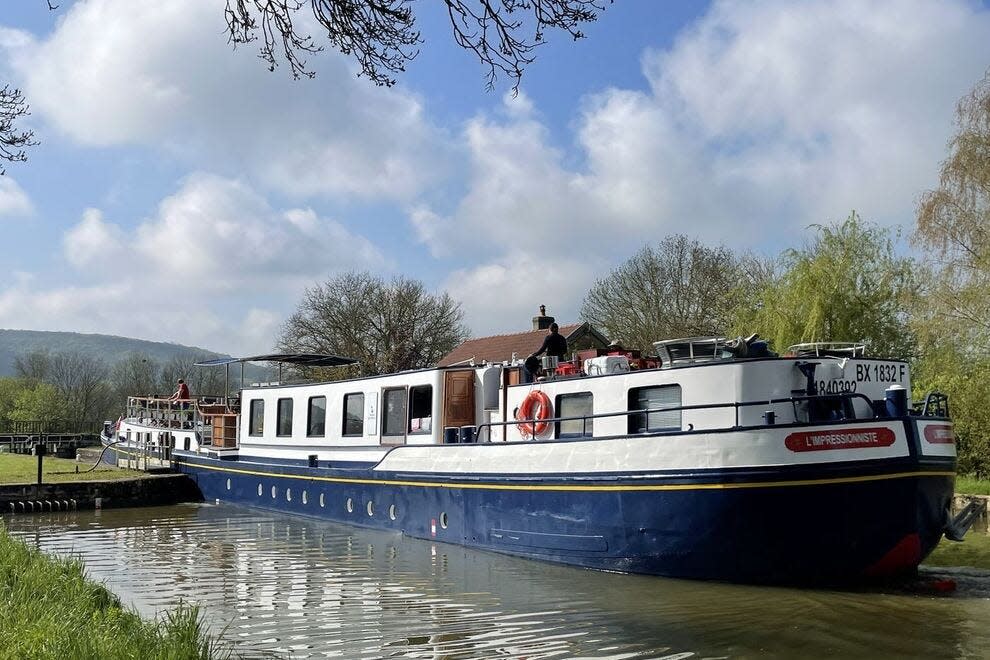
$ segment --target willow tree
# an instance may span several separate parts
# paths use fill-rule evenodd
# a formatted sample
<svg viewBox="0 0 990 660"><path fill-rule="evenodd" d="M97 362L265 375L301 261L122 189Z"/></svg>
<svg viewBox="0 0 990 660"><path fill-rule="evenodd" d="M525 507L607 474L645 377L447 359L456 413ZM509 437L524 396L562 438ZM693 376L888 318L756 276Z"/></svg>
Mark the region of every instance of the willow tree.
<svg viewBox="0 0 990 660"><path fill-rule="evenodd" d="M401 277L388 281L368 273L348 272L306 290L296 312L284 323L278 345L282 351L334 354L359 359L356 369L338 370L338 373L374 375L432 366L468 336L460 305L446 293L430 294L421 282Z"/></svg>
<svg viewBox="0 0 990 660"><path fill-rule="evenodd" d="M915 340L908 324L908 306L916 288L911 259L896 255L890 230L863 222L854 211L846 220L828 225L813 225L816 235L804 248L787 250L781 255L781 274L764 289L746 312L740 313L750 328L772 341L778 351L796 343L820 341L856 341L865 343L871 356L904 358L914 353Z"/></svg>
<svg viewBox="0 0 990 660"><path fill-rule="evenodd" d="M918 390L937 389L949 394L958 443L960 471L973 473L984 478L990 477L990 419L985 403L990 395L990 250L990 75L990 70L957 105L955 132L949 143L949 154L941 167L938 187L923 194L918 209L918 220L914 240L925 256L926 276L923 290L915 309L915 323L925 349L914 379Z"/></svg>
<svg viewBox="0 0 990 660"><path fill-rule="evenodd" d="M656 340L680 337L718 335L727 332L742 287L748 280L744 260L725 247L710 247L682 235L672 235L653 246L647 246L594 285L583 300L582 317L611 338L619 341L626 347L650 350Z"/></svg>
<svg viewBox="0 0 990 660"><path fill-rule="evenodd" d="M957 105L956 132L949 144L949 156L942 164L938 187L924 194L919 205L917 229L913 238L925 255L931 278L926 282L924 302L919 311L919 329L933 341L949 341L966 353L990 358L990 333L990 70L986 75Z"/></svg>

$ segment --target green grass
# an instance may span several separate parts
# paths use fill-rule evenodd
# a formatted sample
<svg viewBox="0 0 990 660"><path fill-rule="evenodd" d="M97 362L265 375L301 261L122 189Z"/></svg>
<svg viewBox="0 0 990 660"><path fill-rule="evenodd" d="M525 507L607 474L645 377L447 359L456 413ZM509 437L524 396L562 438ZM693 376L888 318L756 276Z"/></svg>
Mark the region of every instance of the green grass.
<svg viewBox="0 0 990 660"><path fill-rule="evenodd" d="M144 620L134 611L123 607L118 598L104 587L86 578L81 561L47 556L10 537L0 522L0 658L29 658L42 660L139 658L143 660L171 660L229 658L232 654L229 646L206 632L200 609L183 604L153 621Z"/></svg>
<svg viewBox="0 0 990 660"><path fill-rule="evenodd" d="M943 539L932 553L923 563L930 566L957 567L963 566L990 569L990 535L970 531L964 538L963 542L954 542Z"/></svg>
<svg viewBox="0 0 990 660"><path fill-rule="evenodd" d="M990 480L982 480L972 476L966 475L957 475L955 482L955 493L967 494L990 495Z"/></svg>
<svg viewBox="0 0 990 660"><path fill-rule="evenodd" d="M82 462L45 456L43 460L43 468L42 479L44 483L50 483L70 481L117 480L142 476L143 472L116 468L103 465L88 473L83 472L92 466L92 462ZM37 483L37 457L28 455L0 453L0 484L8 484ZM79 473L74 472L78 465Z"/></svg>

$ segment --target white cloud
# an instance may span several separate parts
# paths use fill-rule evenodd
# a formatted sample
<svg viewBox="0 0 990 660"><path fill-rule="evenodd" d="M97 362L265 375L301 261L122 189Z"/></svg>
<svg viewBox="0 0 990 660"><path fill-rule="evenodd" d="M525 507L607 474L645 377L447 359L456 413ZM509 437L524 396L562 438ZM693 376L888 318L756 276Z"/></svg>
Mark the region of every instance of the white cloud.
<svg viewBox="0 0 990 660"><path fill-rule="evenodd" d="M549 315L554 316L561 324L577 320L583 296L593 283L595 275L605 264L599 259L561 251L549 253L541 257L522 251L514 251L501 258L472 268L452 272L445 283L446 289L454 299L461 301L467 324L471 327L485 330L478 334L519 331L527 329L530 318L538 314L539 305L545 304Z"/></svg>
<svg viewBox="0 0 990 660"><path fill-rule="evenodd" d="M407 199L432 183L443 170L447 155L443 136L425 120L419 99L405 91L378 88L355 76L351 61L333 52L312 60L320 75L314 80L293 81L286 71L269 73L256 56L256 43L233 50L224 37L223 7L199 0L172 0L166 3L136 3L129 0L84 0L69 7L52 35L41 43L19 36L0 40L10 52L34 108L76 142L94 146L142 144L154 146L200 167L239 172L246 169L267 185L293 195L333 195L366 198Z"/></svg>
<svg viewBox="0 0 990 660"><path fill-rule="evenodd" d="M646 243L676 232L737 248L763 248L772 253L800 241L807 225L841 219L854 208L869 220L911 229L918 195L937 183L937 168L944 156L957 100L981 77L990 61L990 10L966 1L933 3L922 0L792 2L766 0L759 2L717 2L667 50L645 52L642 67L649 85L645 91L610 88L584 98L576 127L578 158L567 158L554 144L526 98L497 117L479 116L467 124L463 137L470 153L469 187L449 214L424 203L410 211L411 226L435 254L451 254L470 246L485 245L483 264L449 278L479 327L504 327L500 300L488 315L466 298L495 290L499 281L521 298L543 274L531 264L548 263L547 273L582 254L584 266L570 274L578 285L553 288L557 304L575 312L589 284L587 273L599 262L598 277ZM514 268L528 276L513 277Z"/></svg>
<svg viewBox="0 0 990 660"><path fill-rule="evenodd" d="M241 182L201 173L188 176L178 191L161 202L156 215L142 222L128 239L130 252L141 262L143 275L163 282L187 283L205 291L231 291L247 286L264 289L280 289L288 283L293 286L341 268L381 267L387 263L380 251L366 239L350 232L338 222L320 217L310 209L273 210L264 199Z"/></svg>
<svg viewBox="0 0 990 660"><path fill-rule="evenodd" d="M0 218L7 216L24 216L32 214L34 210L30 199L23 189L8 175L0 176Z"/></svg>
<svg viewBox="0 0 990 660"><path fill-rule="evenodd" d="M63 252L66 259L74 266L81 269L107 262L114 262L125 256L125 247L122 241L122 232L116 226L104 222L102 212L92 208L84 211L82 220L78 224L67 231L63 239Z"/></svg>
<svg viewBox="0 0 990 660"><path fill-rule="evenodd" d="M100 210L87 208L79 222L64 233L63 256L77 271L70 285L44 284L35 276L19 276L0 292L0 326L99 332L179 342L229 352L263 352L271 349L278 327L307 285L340 271L350 269L388 270L391 264L372 243L333 220L320 216L308 207L276 210L241 182L204 174L189 175L177 191L159 204L156 214L129 230L106 220Z"/></svg>

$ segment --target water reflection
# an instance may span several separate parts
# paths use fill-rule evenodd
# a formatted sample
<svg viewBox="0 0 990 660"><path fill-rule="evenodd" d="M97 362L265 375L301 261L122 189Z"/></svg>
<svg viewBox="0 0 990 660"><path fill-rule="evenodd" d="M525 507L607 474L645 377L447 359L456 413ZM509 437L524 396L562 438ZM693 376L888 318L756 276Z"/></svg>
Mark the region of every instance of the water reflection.
<svg viewBox="0 0 990 660"><path fill-rule="evenodd" d="M241 651L253 655L274 651L296 657L403 658L573 658L920 657L986 657L990 644L990 571L950 571L961 587L953 597L937 597L894 591L842 592L761 588L601 573L541 563L332 524L226 506L190 505L166 508L76 512L5 518L10 532L49 552L82 556L90 573L147 615L173 605L180 599L203 604L215 628L223 628Z"/></svg>

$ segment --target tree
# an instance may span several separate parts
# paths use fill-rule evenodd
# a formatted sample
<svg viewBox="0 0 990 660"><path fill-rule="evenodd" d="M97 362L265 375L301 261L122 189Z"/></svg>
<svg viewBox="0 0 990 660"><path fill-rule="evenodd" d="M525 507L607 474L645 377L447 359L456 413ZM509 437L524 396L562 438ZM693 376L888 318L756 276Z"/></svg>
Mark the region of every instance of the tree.
<svg viewBox="0 0 990 660"><path fill-rule="evenodd" d="M924 299L919 312L919 329L930 342L948 340L959 345L964 353L988 356L987 346L990 341L990 69L987 74L957 105L956 133L949 143L949 156L942 164L938 187L924 194L919 205L915 242L924 252L930 275L926 282Z"/></svg>
<svg viewBox="0 0 990 660"><path fill-rule="evenodd" d="M192 352L188 352L174 356L159 366L158 383L156 391L170 395L175 392L178 379L183 379L187 384L192 396L213 395L224 395L224 372L223 368L207 367L196 367L196 363L210 359L214 356L208 354Z"/></svg>
<svg viewBox="0 0 990 660"><path fill-rule="evenodd" d="M360 364L348 374L375 375L431 366L468 336L460 306L446 294L429 294L420 282L400 277L388 282L369 273L349 272L306 290L296 312L284 323L278 344L281 351L325 353L357 358Z"/></svg>
<svg viewBox="0 0 990 660"><path fill-rule="evenodd" d="M4 85L0 91L0 159L10 162L22 162L27 160L25 148L37 144L33 137L33 131L28 130L24 131L16 128L16 123L30 113L21 91L8 85ZM0 166L0 175L5 174L6 169Z"/></svg>
<svg viewBox="0 0 990 660"><path fill-rule="evenodd" d="M115 401L109 381L110 369L103 360L85 354L73 352L61 352L49 353L42 351L37 351L18 357L15 361L15 368L19 376L31 383L42 382L52 387L57 394L61 418L70 425L77 426L105 419L113 410L122 406L123 402Z"/></svg>
<svg viewBox="0 0 990 660"><path fill-rule="evenodd" d="M941 167L938 187L925 193L920 200L914 241L926 257L924 285L914 310L915 327L922 340L922 356L915 377L916 393L934 389L948 394L956 432L960 472L990 478L990 419L985 404L990 392L990 190L990 75L990 70L958 104L955 123L956 131L949 143L949 154Z"/></svg>
<svg viewBox="0 0 990 660"><path fill-rule="evenodd" d="M28 353L20 354L16 355L14 361L14 367L16 375L20 378L32 381L45 381L49 374L51 359L49 353L45 350L36 350Z"/></svg>
<svg viewBox="0 0 990 660"><path fill-rule="evenodd" d="M225 12L229 41L235 45L256 41L260 31L263 41L260 55L273 71L281 58L288 63L294 77L313 77L303 58L323 49L312 36L298 32L294 20L299 12L308 6L331 46L356 59L363 75L378 85L392 86L395 78L416 55L423 40L416 26L411 0L228 0ZM488 70L488 88L492 88L499 72L514 79L517 88L524 68L534 60L536 47L543 43L547 29L561 30L575 39L583 38L580 26L596 20L605 7L605 0L442 0L446 8L455 41L461 47L474 53Z"/></svg>
<svg viewBox="0 0 990 660"><path fill-rule="evenodd" d="M16 421L42 421L51 422L62 418L61 402L53 387L45 383L21 378L0 378L0 428L5 422Z"/></svg>
<svg viewBox="0 0 990 660"><path fill-rule="evenodd" d="M746 281L745 259L738 257L725 247L708 247L681 234L665 238L655 248L647 246L604 278L597 281L583 301L582 317L607 335L627 347L650 350L653 342L666 338L719 335L728 329L740 289Z"/></svg>
<svg viewBox="0 0 990 660"><path fill-rule="evenodd" d="M27 160L25 148L39 144L34 139L33 131L16 129L16 123L29 114L29 108L20 89L14 88L5 83L0 91L0 159L10 162L23 162ZM58 7L52 4L52 0L48 0L48 6L51 11ZM0 176L6 173L6 169L0 166Z"/></svg>
<svg viewBox="0 0 990 660"><path fill-rule="evenodd" d="M737 310L736 325L746 327L771 340L778 350L799 342L830 341L856 341L866 343L869 354L879 357L907 358L915 353L915 340L908 323L908 305L916 289L912 259L895 255L893 239L889 230L866 223L854 212L841 223L814 226L817 234L806 248L787 250L781 257L781 274L766 286L749 307Z"/></svg>
<svg viewBox="0 0 990 660"><path fill-rule="evenodd" d="M115 398L122 406L129 396L140 396L164 392L160 389L161 381L161 365L147 354L131 352L115 363L110 371L110 380L115 393Z"/></svg>

